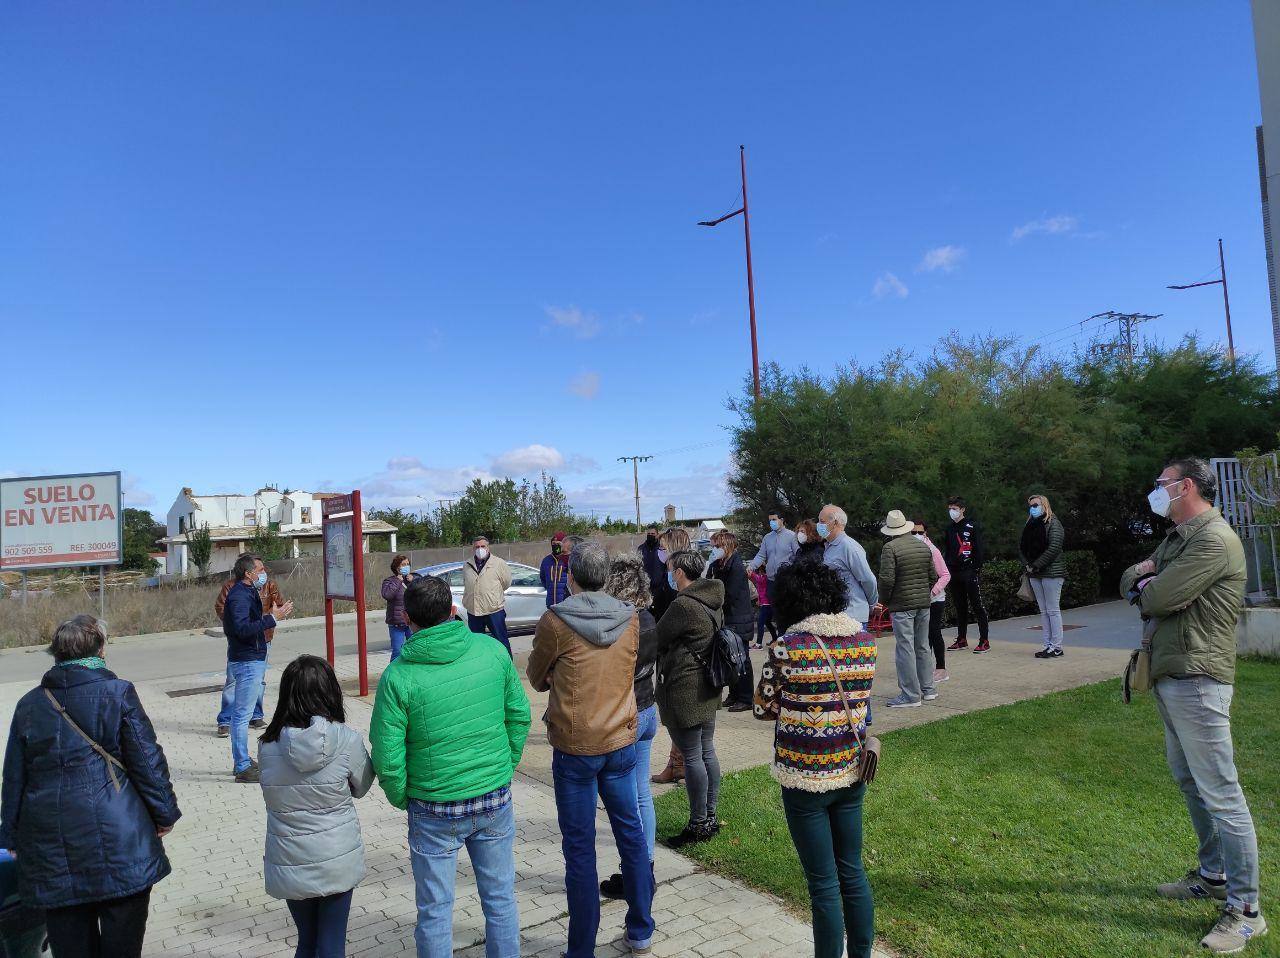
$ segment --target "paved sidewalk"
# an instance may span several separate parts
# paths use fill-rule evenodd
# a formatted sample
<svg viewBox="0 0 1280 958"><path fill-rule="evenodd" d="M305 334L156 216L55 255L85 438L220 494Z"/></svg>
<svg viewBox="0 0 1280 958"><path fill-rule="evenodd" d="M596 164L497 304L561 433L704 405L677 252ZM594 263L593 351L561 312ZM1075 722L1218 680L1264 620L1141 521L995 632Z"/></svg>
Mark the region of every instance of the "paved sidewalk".
<svg viewBox="0 0 1280 958"><path fill-rule="evenodd" d="M155 887L144 955L151 956L291 956L297 940L285 904L264 894L262 856L266 820L260 788L231 782L229 741L213 737L211 721L218 695L212 692L171 697L168 693L212 684L219 676L206 673L141 683L137 687L165 750L184 816L166 842L174 873ZM659 846L656 856L655 955L744 956L804 952L812 940L808 921L785 910L777 900L721 877L705 873L687 859ZM368 877L355 891L346 953L363 958L412 953L415 910L405 814L389 806L377 785L358 805L367 857ZM562 861L553 793L547 786L521 773L512 785L517 814L517 890L525 956L558 956L565 946L567 923ZM455 954L471 958L483 957L484 923L471 868L465 852L460 855L454 930ZM622 940L623 902L603 905L598 956L630 955ZM32 686L24 681L0 685L0 724L7 729L17 700ZM613 870L617 857L604 815L598 823L599 867L603 877ZM371 710L369 701L349 699L348 721L366 733ZM351 655L338 662L343 677L355 675L356 659ZM529 750L546 749L535 739ZM270 683L268 708L276 690Z"/></svg>

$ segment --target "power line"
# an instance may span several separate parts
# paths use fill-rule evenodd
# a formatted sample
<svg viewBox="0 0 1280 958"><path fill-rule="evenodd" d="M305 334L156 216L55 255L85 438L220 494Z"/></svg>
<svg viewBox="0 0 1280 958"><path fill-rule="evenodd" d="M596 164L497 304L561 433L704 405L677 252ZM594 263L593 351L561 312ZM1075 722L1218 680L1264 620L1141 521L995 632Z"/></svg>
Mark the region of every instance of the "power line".
<svg viewBox="0 0 1280 958"><path fill-rule="evenodd" d="M1112 341L1095 344L1090 352L1110 354L1121 351L1126 355L1128 366L1132 368L1135 353L1133 329L1142 323L1160 318L1162 314L1154 315L1109 311L1097 314L1089 319L1101 319L1103 328L1115 323L1117 332L1115 337Z"/></svg>
<svg viewBox="0 0 1280 958"><path fill-rule="evenodd" d="M647 462L653 459L653 455L646 455L644 456L629 456L619 457L617 461L622 462L631 461L633 464L633 477L635 494L636 512L636 521L637 533L641 532L641 523L640 498L638 480L638 464L643 461Z"/></svg>

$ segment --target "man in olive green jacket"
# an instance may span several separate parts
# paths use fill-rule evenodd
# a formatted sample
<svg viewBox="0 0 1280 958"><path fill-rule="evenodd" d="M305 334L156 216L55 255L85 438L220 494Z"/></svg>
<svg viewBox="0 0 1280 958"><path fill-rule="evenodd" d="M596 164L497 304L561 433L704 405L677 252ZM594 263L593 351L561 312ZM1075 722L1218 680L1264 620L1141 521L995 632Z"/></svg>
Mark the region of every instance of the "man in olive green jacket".
<svg viewBox="0 0 1280 958"><path fill-rule="evenodd" d="M418 909L415 937L419 956L452 955L452 915L457 852L465 844L473 864L486 921L487 940L492 954L519 955L519 924L514 887L515 820L510 785L531 725L530 706L512 659L503 647L455 620L451 590L442 579L426 575L412 582L404 592L405 612L415 632L379 680L370 728L373 766L391 805L409 812L409 845Z"/></svg>
<svg viewBox="0 0 1280 958"><path fill-rule="evenodd" d="M895 665L900 693L886 704L891 708L913 708L939 697L934 681L934 659L928 637L932 598L931 591L939 577L929 547L913 536L914 522L907 520L901 510L891 510L880 532L889 537L881 553L878 592L881 601L891 617L895 641Z"/></svg>
<svg viewBox="0 0 1280 958"><path fill-rule="evenodd" d="M1223 914L1201 944L1214 953L1235 953L1266 932L1266 923L1259 911L1259 872L1256 833L1235 768L1229 713L1235 674L1236 624L1243 601L1246 578L1244 552L1239 539L1212 504L1216 496L1216 475L1202 458L1175 459L1163 470L1149 499L1153 512L1176 523L1151 558L1130 568L1122 575L1121 590L1143 612L1145 645L1150 647L1154 699L1165 726L1167 760L1186 801L1199 841L1199 864L1179 880L1157 886L1159 894L1175 900L1216 898L1225 902Z"/></svg>

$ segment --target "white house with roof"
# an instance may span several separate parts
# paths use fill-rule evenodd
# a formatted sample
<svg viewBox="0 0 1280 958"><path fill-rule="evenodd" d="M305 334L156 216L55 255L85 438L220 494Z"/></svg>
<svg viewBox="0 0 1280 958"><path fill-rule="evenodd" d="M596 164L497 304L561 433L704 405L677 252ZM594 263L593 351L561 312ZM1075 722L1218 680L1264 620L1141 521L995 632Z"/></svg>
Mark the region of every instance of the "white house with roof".
<svg viewBox="0 0 1280 958"><path fill-rule="evenodd" d="M190 487L184 487L168 511L166 518L166 537L159 541L166 547L166 566L170 575L186 575L191 571L188 553L187 532L207 526L214 547L208 571L213 573L231 570L237 556L246 550L248 542L261 527L271 527L289 542L291 557L319 556L323 553L321 504L324 499L339 494L263 488L252 494L226 494L196 495ZM397 551L396 528L385 522L362 516L363 552L369 552L369 536L389 535L391 552Z"/></svg>

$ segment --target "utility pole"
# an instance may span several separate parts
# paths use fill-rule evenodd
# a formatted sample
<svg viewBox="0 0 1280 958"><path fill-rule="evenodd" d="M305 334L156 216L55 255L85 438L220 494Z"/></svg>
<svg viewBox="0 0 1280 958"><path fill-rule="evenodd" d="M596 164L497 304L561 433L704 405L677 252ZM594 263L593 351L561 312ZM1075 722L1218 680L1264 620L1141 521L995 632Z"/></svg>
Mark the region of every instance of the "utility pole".
<svg viewBox="0 0 1280 958"><path fill-rule="evenodd" d="M1128 367L1132 369L1135 354L1133 330L1139 324L1161 318L1162 314L1153 315L1132 313L1126 314L1113 311L1109 311L1089 316L1089 320L1101 319L1103 327L1115 322L1117 329L1117 336L1112 342L1095 345L1092 350L1095 353L1112 353L1118 349L1123 350L1126 356Z"/></svg>
<svg viewBox="0 0 1280 958"><path fill-rule="evenodd" d="M696 225L713 227L740 214L743 215L746 264L749 304L750 330L753 376L754 396L757 403L760 399L760 380L753 278L746 175L745 168L745 146L740 144L740 166L742 193L742 204L741 208L711 221L701 221Z"/></svg>
<svg viewBox="0 0 1280 958"><path fill-rule="evenodd" d="M1236 361L1229 303L1229 299L1222 239L1218 239L1220 267L1220 279L1183 285L1175 285L1167 286L1168 289L1181 290L1221 284L1224 300L1224 309L1228 341L1228 356L1234 370Z"/></svg>
<svg viewBox="0 0 1280 958"><path fill-rule="evenodd" d="M619 457L617 461L622 462L631 461L633 464L633 475L635 495L636 511L636 521L637 533L641 532L641 521L640 498L638 483L638 463L642 461L650 461L654 456L626 456Z"/></svg>

